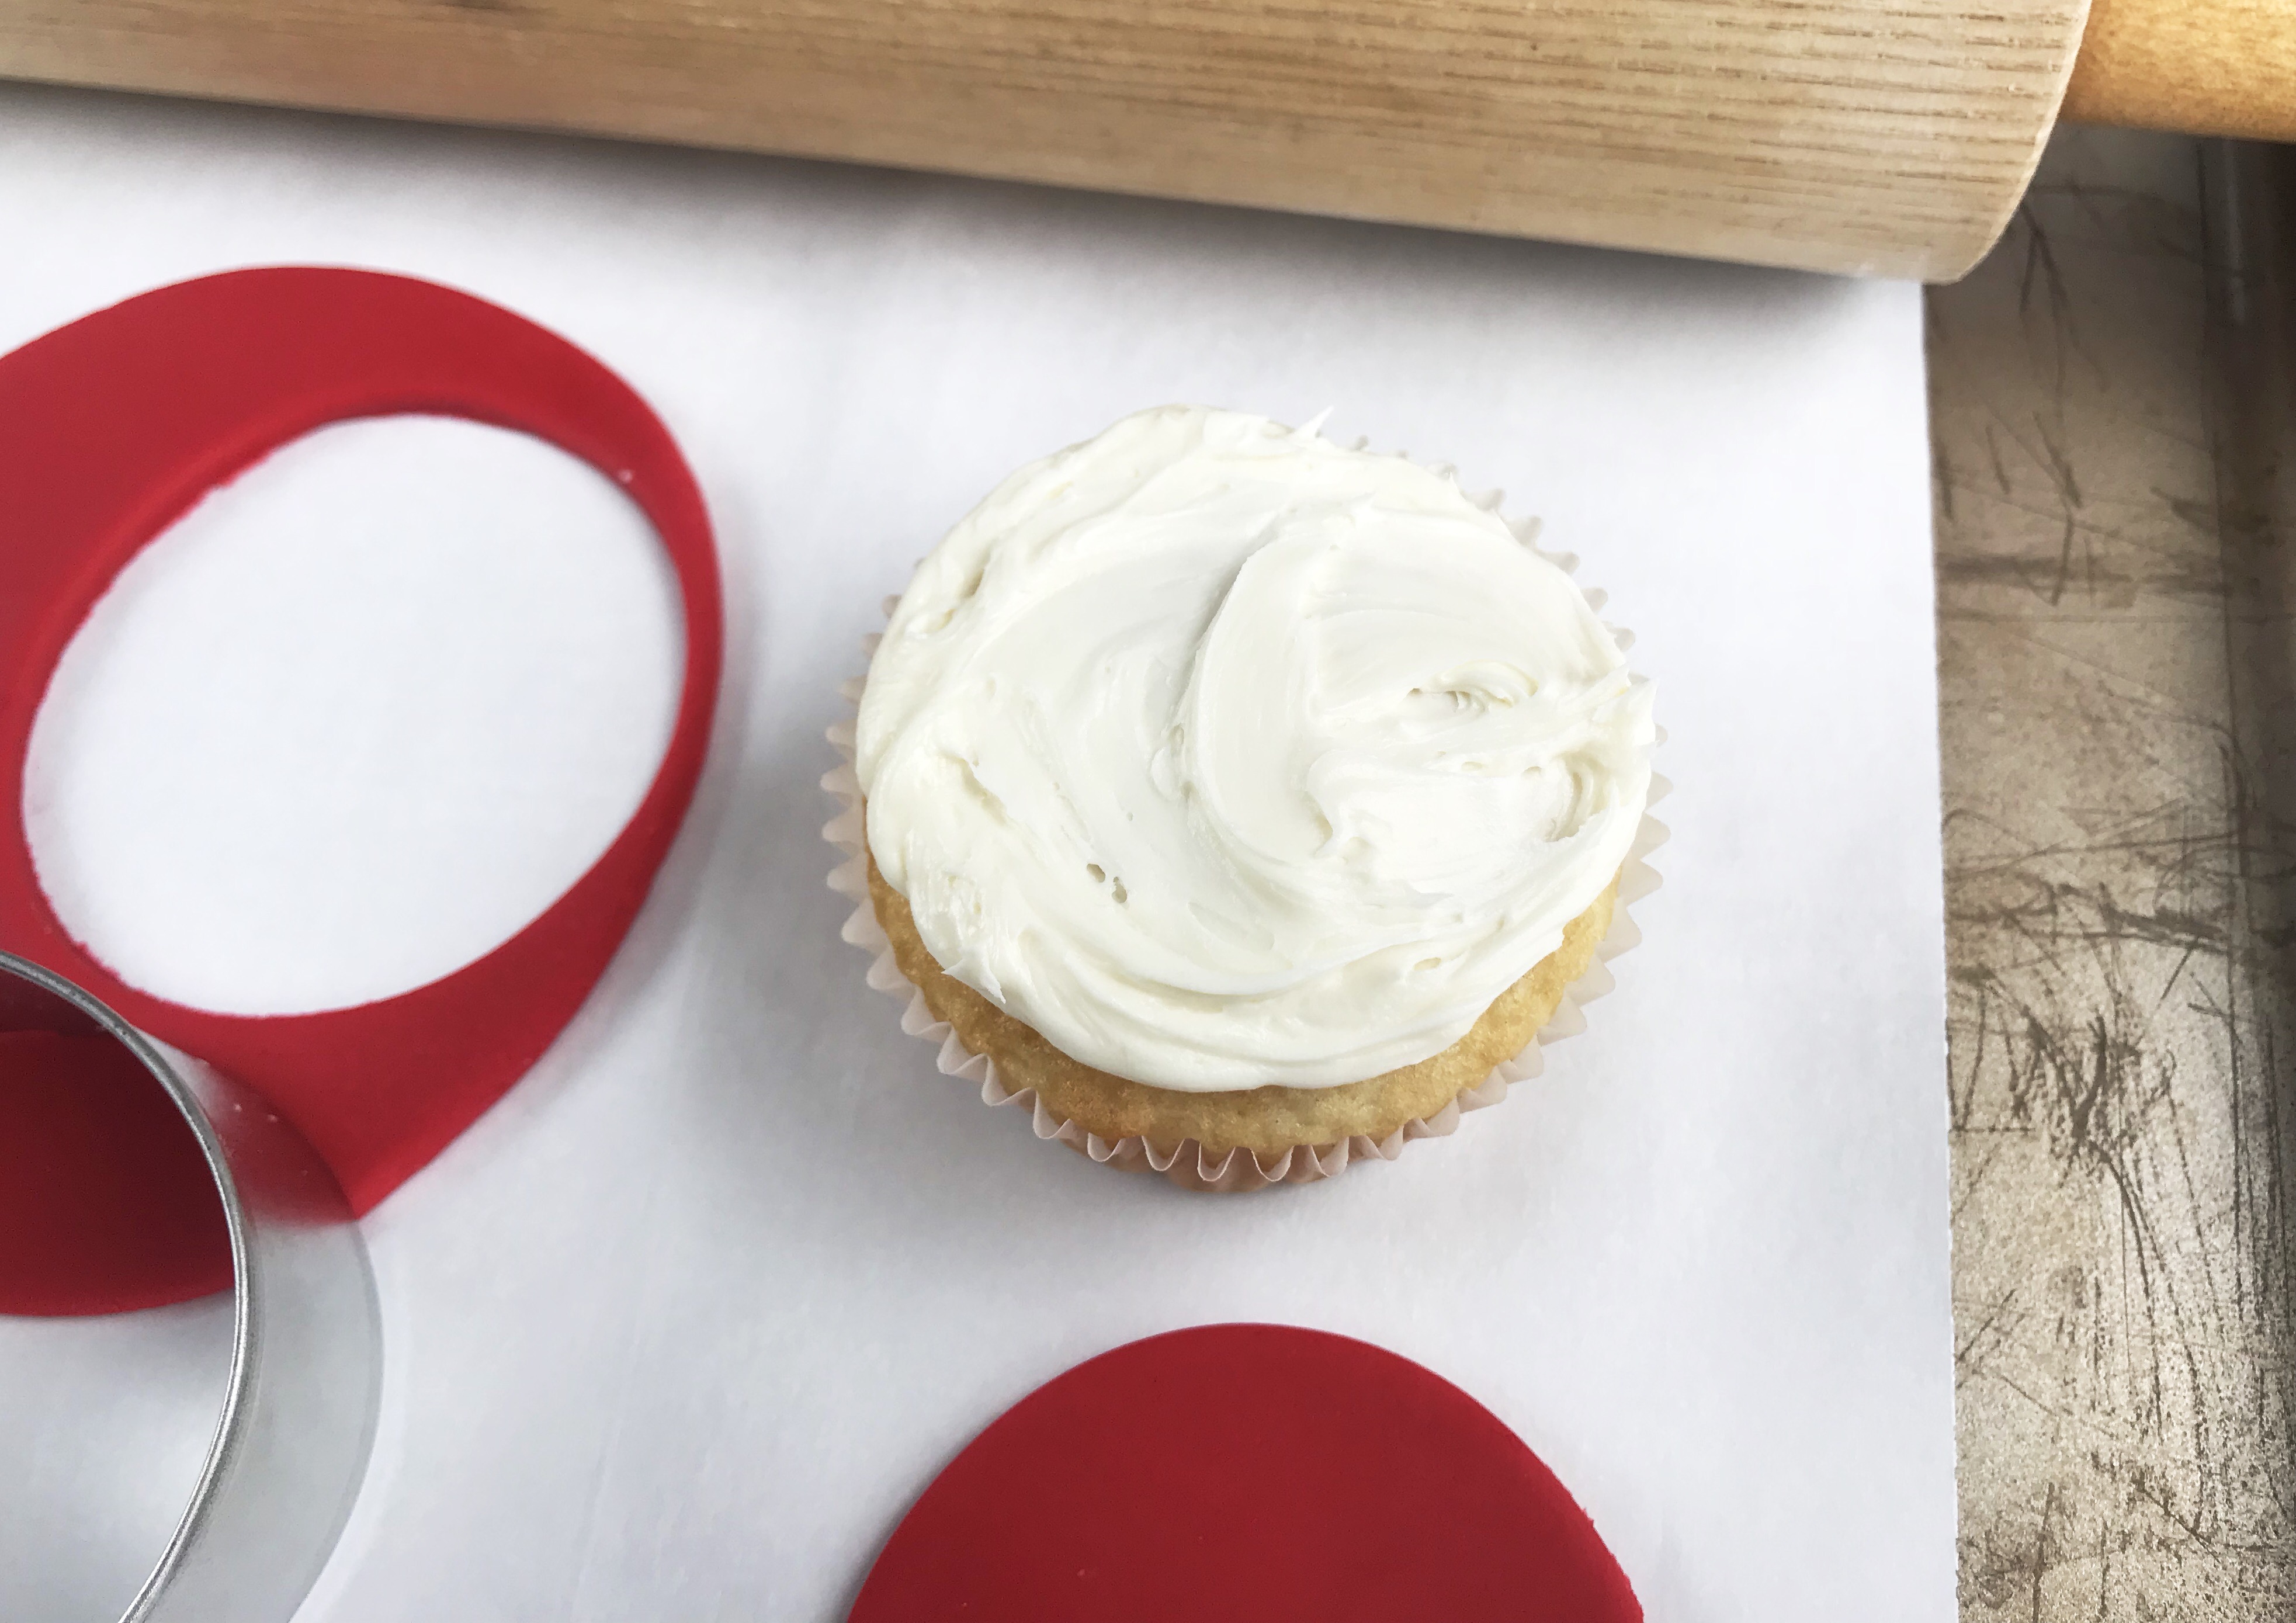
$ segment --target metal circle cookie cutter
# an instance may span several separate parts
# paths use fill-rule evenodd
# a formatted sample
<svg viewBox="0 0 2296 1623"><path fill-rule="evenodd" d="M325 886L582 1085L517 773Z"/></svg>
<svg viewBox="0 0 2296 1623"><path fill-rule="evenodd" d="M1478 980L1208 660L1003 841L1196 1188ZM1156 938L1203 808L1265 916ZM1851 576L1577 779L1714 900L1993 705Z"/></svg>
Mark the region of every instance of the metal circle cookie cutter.
<svg viewBox="0 0 2296 1623"><path fill-rule="evenodd" d="M196 1138L225 1207L234 1267L233 1351L221 1412L197 1485L166 1549L123 1615L122 1623L288 1623L340 1537L362 1479L374 1433L381 1373L380 1316L372 1273L356 1223L332 1175L301 1135L258 1096L195 1059L154 1043L78 987L25 959L0 951L0 969L70 1004L135 1053L181 1111Z"/></svg>

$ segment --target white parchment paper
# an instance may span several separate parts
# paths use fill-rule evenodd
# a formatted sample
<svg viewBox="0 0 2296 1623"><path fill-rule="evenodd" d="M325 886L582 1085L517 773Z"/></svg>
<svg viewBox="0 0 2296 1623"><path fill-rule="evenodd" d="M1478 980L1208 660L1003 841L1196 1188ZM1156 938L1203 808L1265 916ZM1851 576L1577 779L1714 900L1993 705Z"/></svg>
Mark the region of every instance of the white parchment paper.
<svg viewBox="0 0 2296 1623"><path fill-rule="evenodd" d="M696 811L630 941L570 1032L504 1103L368 1219L389 1332L384 1415L371 1476L308 1619L837 1618L904 1508L953 1452L1004 1406L1075 1361L1136 1336L1212 1319L1296 1321L1375 1340L1456 1381L1522 1434L1582 1499L1657 1619L1951 1619L1954 1569L1939 841L1925 429L1918 291L1587 251L765 160L17 89L0 90L0 347L153 284L236 264L311 260L406 270L496 298L591 348L647 394L687 448L720 527L732 632L721 725ZM836 935L848 905L823 886L824 729L885 594L945 528L1013 465L1166 399L1245 406L1459 465L1470 488L1502 486L1631 626L1669 734L1666 887L1636 910L1646 939L1540 1079L1394 1164L1250 1198L1196 1198L1053 1151L931 1066ZM660 592L560 591L548 614L477 637L454 592L419 596L432 652L388 669L381 719L330 730L341 693L300 682L285 589L230 525L148 559L149 611L94 652L152 664L357 789L431 774L426 815L377 822L373 885L399 885L460 840L498 842L382 934L483 933L520 887L579 870L612 821L545 809L636 797L675 643ZM274 748L150 836L205 865L176 909L236 894L299 953L340 954L336 977L264 976L263 930L235 922L239 1007L422 960L421 942L320 930L231 830L231 795L299 794L296 754ZM195 727L127 727L135 695L96 681L59 699L38 840L59 865L122 836L85 791L133 758L165 783L211 776ZM586 721L520 768L538 807L529 838L512 840L400 721L471 711L513 732L538 704L578 702ZM180 919L112 906L102 928L151 982L197 976ZM611 684L530 680L586 648L635 649ZM474 555L501 560L483 457L468 468ZM410 584L359 575L360 601L404 611L438 574ZM590 537L563 567L617 580L613 539ZM340 829L271 837L276 859L312 861ZM182 582L237 569L244 589L201 595Z"/></svg>

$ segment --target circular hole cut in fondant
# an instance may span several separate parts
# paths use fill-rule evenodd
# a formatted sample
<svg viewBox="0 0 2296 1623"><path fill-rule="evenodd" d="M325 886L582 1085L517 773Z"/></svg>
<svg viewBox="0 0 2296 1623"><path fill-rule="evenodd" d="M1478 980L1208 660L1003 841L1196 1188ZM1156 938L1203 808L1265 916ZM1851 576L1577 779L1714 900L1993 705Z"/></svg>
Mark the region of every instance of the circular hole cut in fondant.
<svg viewBox="0 0 2296 1623"><path fill-rule="evenodd" d="M598 471L538 439L455 418L404 415L340 422L291 441L200 502L127 567L72 640L40 709L28 763L24 810L41 882L64 926L131 987L191 1006L241 1014L286 1014L355 1005L434 980L498 946L540 914L597 859L637 808L661 760L678 700L683 629L676 582L646 518Z"/></svg>

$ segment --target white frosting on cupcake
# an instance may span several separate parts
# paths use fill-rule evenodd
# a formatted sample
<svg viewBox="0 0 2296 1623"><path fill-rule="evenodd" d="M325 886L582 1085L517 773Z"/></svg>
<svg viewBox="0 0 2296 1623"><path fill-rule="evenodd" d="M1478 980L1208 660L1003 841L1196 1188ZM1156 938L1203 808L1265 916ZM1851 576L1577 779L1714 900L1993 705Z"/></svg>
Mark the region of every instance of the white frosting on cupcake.
<svg viewBox="0 0 2296 1623"><path fill-rule="evenodd" d="M1427 1058L1458 1040L1501 993L1561 944L1564 926L1600 896L1626 859L1649 792L1652 695L1572 581L1439 473L1242 414L1172 406L1143 413L1009 478L921 563L873 657L859 712L857 754L871 853L942 967L1080 1062L1136 1081L1187 1092L1343 1085Z"/></svg>

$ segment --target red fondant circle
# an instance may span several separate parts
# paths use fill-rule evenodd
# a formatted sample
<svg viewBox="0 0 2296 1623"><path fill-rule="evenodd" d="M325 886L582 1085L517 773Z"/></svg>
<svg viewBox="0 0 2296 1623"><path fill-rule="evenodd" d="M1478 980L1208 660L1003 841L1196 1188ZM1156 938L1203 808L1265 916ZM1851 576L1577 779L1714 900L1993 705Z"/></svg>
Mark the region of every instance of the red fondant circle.
<svg viewBox="0 0 2296 1623"><path fill-rule="evenodd" d="M355 1209L365 1211L442 1149L538 1058L586 997L643 901L690 801L706 750L721 660L722 611L714 544L701 494L668 431L638 395L594 358L520 316L464 293L410 278L345 269L283 267L227 273L163 288L94 314L0 357L0 945L74 980L140 1028L211 1062L261 1091L301 1129L333 1168ZM24 759L33 723L56 664L86 615L128 560L202 496L278 447L330 422L402 413L450 415L533 434L589 463L617 482L652 521L674 567L684 599L684 690L665 757L637 812L602 857L561 898L504 945L450 975L400 996L341 1010L288 1017L242 1017L197 1011L127 987L65 931L39 887L22 819ZM40 1213L41 1243L9 1243L0 1221L0 1312L105 1312L184 1299L217 1286L213 1258L193 1244L154 1274L152 1255L104 1240L119 1225L97 1206L125 1181L180 1190L187 1134L159 1131L167 1100L154 1088L44 1094L45 1122L11 1111L0 1128L0 1214ZM214 1233L213 1210L165 1200L185 1233ZM141 1109L154 1119L128 1125L119 1112Z"/></svg>
<svg viewBox="0 0 2296 1623"><path fill-rule="evenodd" d="M1643 1613L1623 1573L1570 1493L1517 1437L1471 1397L1422 1366L1366 1343L1324 1332L1265 1324L1226 1324L1175 1332L1116 1348L1053 1380L993 1422L926 1489L880 1554L850 1614L851 1623L993 1619L1001 1623L1391 1623L1403 1618L1473 1623L1637 1623Z"/></svg>

